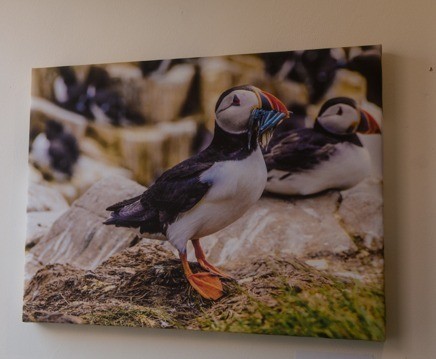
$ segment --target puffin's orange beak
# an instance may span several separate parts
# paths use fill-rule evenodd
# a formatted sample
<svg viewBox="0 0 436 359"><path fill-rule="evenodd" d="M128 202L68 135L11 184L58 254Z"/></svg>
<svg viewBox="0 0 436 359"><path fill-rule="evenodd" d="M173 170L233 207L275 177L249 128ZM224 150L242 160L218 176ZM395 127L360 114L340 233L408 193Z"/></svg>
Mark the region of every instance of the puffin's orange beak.
<svg viewBox="0 0 436 359"><path fill-rule="evenodd" d="M260 89L258 93L259 95L261 104L261 108L265 110L274 110L282 113L287 117L283 118L285 119L289 117L289 112L286 107L278 98L271 94L265 91L261 90Z"/></svg>
<svg viewBox="0 0 436 359"><path fill-rule="evenodd" d="M248 150L251 146L252 136L255 132L257 140L265 134L267 134L280 124L281 121L289 117L289 112L281 101L271 94L258 88L251 86L251 90L257 95L258 101L258 108L253 108L249 119L248 128Z"/></svg>
<svg viewBox="0 0 436 359"><path fill-rule="evenodd" d="M357 129L357 132L364 134L381 134L381 130L377 122L371 114L370 115L367 111L360 109L361 117L360 123Z"/></svg>

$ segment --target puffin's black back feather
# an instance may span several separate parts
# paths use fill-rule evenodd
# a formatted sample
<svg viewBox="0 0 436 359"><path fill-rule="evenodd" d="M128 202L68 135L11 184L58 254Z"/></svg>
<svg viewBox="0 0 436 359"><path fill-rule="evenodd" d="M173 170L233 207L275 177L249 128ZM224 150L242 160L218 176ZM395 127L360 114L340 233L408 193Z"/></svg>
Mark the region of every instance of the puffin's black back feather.
<svg viewBox="0 0 436 359"><path fill-rule="evenodd" d="M52 168L65 174L71 177L73 173L73 168L79 157L80 151L76 138L70 133L66 132L62 124L53 120L48 120L46 123L45 134L50 143L48 149L48 153L50 160L50 164Z"/></svg>
<svg viewBox="0 0 436 359"><path fill-rule="evenodd" d="M331 134L326 131L322 132L309 128L304 128L286 132L284 132L272 138L264 155L268 171L275 169L288 172L290 174L310 169L319 163L328 159L333 155L336 150L334 145L343 142L350 142L361 146L361 142L355 134L343 136L339 136Z"/></svg>
<svg viewBox="0 0 436 359"><path fill-rule="evenodd" d="M125 206L133 203L137 201L141 198L141 195L134 197L117 203L106 208L107 211L116 211L121 209Z"/></svg>

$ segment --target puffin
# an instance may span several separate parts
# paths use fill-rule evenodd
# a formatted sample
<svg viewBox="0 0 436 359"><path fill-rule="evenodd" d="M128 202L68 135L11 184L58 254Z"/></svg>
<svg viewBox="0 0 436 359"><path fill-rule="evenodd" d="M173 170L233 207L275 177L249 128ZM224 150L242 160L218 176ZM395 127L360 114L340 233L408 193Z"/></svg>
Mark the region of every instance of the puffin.
<svg viewBox="0 0 436 359"><path fill-rule="evenodd" d="M376 47L363 48L364 51L350 59L344 67L346 69L360 73L366 80L367 84L366 97L368 101L375 104L380 108L382 108L382 65L380 48Z"/></svg>
<svg viewBox="0 0 436 359"><path fill-rule="evenodd" d="M131 125L141 125L145 123L145 119L142 114L135 110L130 108L123 97L114 86L114 82L110 77L109 73L103 68L96 66L91 66L84 81L79 81L73 68L68 66L59 68L59 75L55 80L53 85L54 99L60 106L84 116L90 120L98 123L109 124L114 126Z"/></svg>
<svg viewBox="0 0 436 359"><path fill-rule="evenodd" d="M309 99L310 103L318 103L325 95L333 83L336 76L337 70L345 60L340 58L334 49L321 49L319 50L307 50L302 53L301 61L306 71L306 81L309 91Z"/></svg>
<svg viewBox="0 0 436 359"><path fill-rule="evenodd" d="M30 157L35 166L41 171L46 178L53 179L59 182L68 181L73 175L74 169L79 157L80 152L77 140L71 133L67 131L61 123L53 120L48 120L45 125L45 130L37 136L32 143Z"/></svg>
<svg viewBox="0 0 436 359"><path fill-rule="evenodd" d="M122 95L114 86L109 74L105 69L97 66L91 66L85 81L86 87L86 97L91 114L91 119L97 123L108 124L115 126L132 125L141 125L145 123L145 119L139 112L134 110L129 107Z"/></svg>
<svg viewBox="0 0 436 359"><path fill-rule="evenodd" d="M103 224L132 228L148 238L166 240L177 249L184 273L189 283L204 299L217 300L223 295L223 288L219 277L229 278L231 277L208 262L200 244L201 238L221 230L237 220L262 196L267 180L267 170L261 149L262 143L279 122L288 117L288 112L283 103L271 94L251 85L245 85L232 88L221 94L215 106L215 125L213 139L207 148L163 173L144 193L108 207L112 214ZM197 261L205 272L193 273L187 259L187 244L191 240Z"/></svg>
<svg viewBox="0 0 436 359"><path fill-rule="evenodd" d="M53 94L55 103L68 110L77 113L91 119L92 114L89 108L89 100L86 93L87 86L84 82L79 80L73 67L69 66L58 67L58 75L55 79L53 85Z"/></svg>
<svg viewBox="0 0 436 359"><path fill-rule="evenodd" d="M328 100L323 104L315 121L313 128L303 128L274 132L264 152L264 156L268 172L266 191L280 195L301 196L313 195L331 189L343 190L353 187L371 174L371 159L368 151L363 145L357 134L380 134L381 130L374 118L367 112L360 108L353 99L345 97L337 97Z"/></svg>

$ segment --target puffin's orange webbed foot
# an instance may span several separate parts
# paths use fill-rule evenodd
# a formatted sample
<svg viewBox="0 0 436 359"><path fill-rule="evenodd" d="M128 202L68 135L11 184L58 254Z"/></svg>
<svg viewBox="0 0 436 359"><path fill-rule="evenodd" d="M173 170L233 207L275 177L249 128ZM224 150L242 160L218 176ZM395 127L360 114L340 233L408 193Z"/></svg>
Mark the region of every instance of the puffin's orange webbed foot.
<svg viewBox="0 0 436 359"><path fill-rule="evenodd" d="M211 264L206 260L204 259L198 259L198 262L202 268L206 270L211 273L224 278L229 279L234 279L232 276L225 272L224 272Z"/></svg>
<svg viewBox="0 0 436 359"><path fill-rule="evenodd" d="M223 296L223 289L222 284L219 278L209 273L201 272L203 273L190 274L187 278L192 287L203 297L206 299L216 300Z"/></svg>
<svg viewBox="0 0 436 359"><path fill-rule="evenodd" d="M186 254L179 253L179 255L182 262L184 272L187 279L191 285L200 295L206 299L216 300L223 296L223 289L222 284L219 278L214 275L210 273L203 272L194 274L191 270L188 263Z"/></svg>
<svg viewBox="0 0 436 359"><path fill-rule="evenodd" d="M209 272L224 278L230 279L234 279L232 276L222 271L208 262L205 257L205 255L201 247L198 239L192 240L192 242L194 247L197 260L201 267Z"/></svg>

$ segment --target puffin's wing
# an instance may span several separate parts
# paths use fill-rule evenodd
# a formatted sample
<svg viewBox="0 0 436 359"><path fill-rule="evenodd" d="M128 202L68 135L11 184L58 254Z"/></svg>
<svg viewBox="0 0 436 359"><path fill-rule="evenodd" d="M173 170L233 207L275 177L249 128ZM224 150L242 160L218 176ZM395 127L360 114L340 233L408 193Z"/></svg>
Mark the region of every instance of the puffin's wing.
<svg viewBox="0 0 436 359"><path fill-rule="evenodd" d="M128 205L132 204L137 201L140 200L142 195L140 195L135 197L116 203L106 208L107 211L117 211Z"/></svg>
<svg viewBox="0 0 436 359"><path fill-rule="evenodd" d="M317 164L328 159L335 151L335 145L339 141L331 137L326 136L317 132L312 129L299 129L281 135L277 138L272 140L267 152L264 156L268 171L275 169L292 173L297 171L310 169Z"/></svg>
<svg viewBox="0 0 436 359"><path fill-rule="evenodd" d="M117 226L130 227L139 227L141 232L155 233L160 232L164 229L167 224L174 222L178 215L189 210L202 199L212 185L212 183L200 181L200 175L214 164L210 161L198 161L198 155L193 158L187 160L179 164L167 171L157 179L155 183L151 186L141 195L123 201L115 204L107 208L108 211L112 211L111 217L104 222L106 224L113 224Z"/></svg>
<svg viewBox="0 0 436 359"><path fill-rule="evenodd" d="M160 222L173 222L178 215L191 209L202 199L212 185L212 182L205 182L200 180L201 174L212 166L214 162L210 161L199 161L199 157L195 156L194 157L182 162L164 173L142 196L140 201L143 206L147 208L153 208L160 212Z"/></svg>

